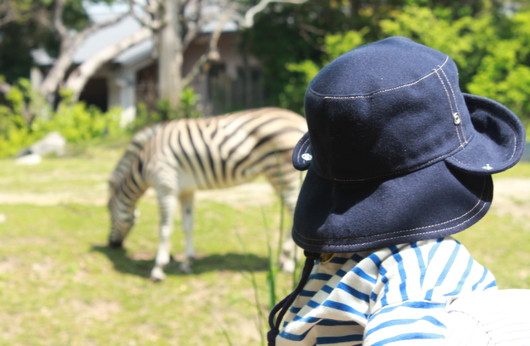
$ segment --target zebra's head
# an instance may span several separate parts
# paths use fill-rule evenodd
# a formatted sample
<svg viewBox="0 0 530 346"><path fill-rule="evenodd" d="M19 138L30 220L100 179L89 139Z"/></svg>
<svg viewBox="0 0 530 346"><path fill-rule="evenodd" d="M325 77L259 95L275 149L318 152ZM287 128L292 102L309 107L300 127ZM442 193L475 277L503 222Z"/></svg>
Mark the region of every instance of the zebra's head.
<svg viewBox="0 0 530 346"><path fill-rule="evenodd" d="M110 181L109 184L109 198L107 206L110 214L111 228L108 240L109 246L114 247L122 247L124 240L134 225L137 216L137 212L133 202L132 204L123 193L119 193L119 188Z"/></svg>

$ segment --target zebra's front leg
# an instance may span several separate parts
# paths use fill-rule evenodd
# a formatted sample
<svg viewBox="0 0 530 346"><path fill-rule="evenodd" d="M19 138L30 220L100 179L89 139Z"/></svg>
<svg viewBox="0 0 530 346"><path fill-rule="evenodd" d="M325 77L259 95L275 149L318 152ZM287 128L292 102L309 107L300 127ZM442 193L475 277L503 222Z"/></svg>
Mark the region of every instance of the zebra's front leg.
<svg viewBox="0 0 530 346"><path fill-rule="evenodd" d="M193 214L194 196L193 192L187 192L189 193L184 193L179 196L179 199L181 207L182 226L185 236L185 258L180 267L181 271L188 273L192 272L191 271L191 262L195 257L195 253L193 237Z"/></svg>
<svg viewBox="0 0 530 346"><path fill-rule="evenodd" d="M176 208L177 200L176 194L172 191L167 190L157 191L158 197L160 217L159 244L155 261L155 265L151 272L151 279L154 281L161 281L165 279L165 274L163 269L170 261L170 239L173 229Z"/></svg>

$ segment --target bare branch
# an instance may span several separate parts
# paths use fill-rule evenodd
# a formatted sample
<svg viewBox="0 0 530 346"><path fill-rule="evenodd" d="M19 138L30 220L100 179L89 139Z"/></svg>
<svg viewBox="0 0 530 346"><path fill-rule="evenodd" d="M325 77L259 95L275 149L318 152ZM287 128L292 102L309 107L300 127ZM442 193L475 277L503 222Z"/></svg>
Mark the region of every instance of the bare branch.
<svg viewBox="0 0 530 346"><path fill-rule="evenodd" d="M231 19L235 6L234 4L227 9L214 30L211 35L207 51L196 61L191 70L183 80L182 84L184 88L192 83L193 79L200 73L201 69L208 61L212 61L219 60L218 43L224 26L227 20Z"/></svg>
<svg viewBox="0 0 530 346"><path fill-rule="evenodd" d="M265 9L269 4L274 2L277 3L301 4L302 4L308 1L306 0L262 0L257 4L249 9L245 14L242 22L242 26L249 28L254 25L254 17L259 13Z"/></svg>
<svg viewBox="0 0 530 346"><path fill-rule="evenodd" d="M55 28L61 37L61 38L65 38L66 37L68 32L66 27L63 22L62 17L64 10L65 4L65 0L56 0L55 2L53 22Z"/></svg>
<svg viewBox="0 0 530 346"><path fill-rule="evenodd" d="M95 73L98 68L128 48L143 41L152 36L152 31L148 28L140 28L137 32L121 41L105 48L90 58L75 69L69 76L65 84L65 87L74 91L74 98L77 99L89 78Z"/></svg>
<svg viewBox="0 0 530 346"><path fill-rule="evenodd" d="M155 32L160 30L165 24L163 17L163 7L161 1L155 0L148 0L145 4L141 1L137 0L129 0L129 13L143 26L149 28ZM135 7L141 8L145 15L141 16L135 11Z"/></svg>
<svg viewBox="0 0 530 346"><path fill-rule="evenodd" d="M194 15L188 14L187 17L184 13L186 7L182 7L182 11L179 15L180 22L186 24L185 32L183 32L183 46L185 50L197 36L202 28L205 21L203 14L203 0L198 0L195 5L194 11ZM186 6L190 0L186 0L185 2Z"/></svg>
<svg viewBox="0 0 530 346"><path fill-rule="evenodd" d="M7 94L11 88L11 85L6 82L2 82L4 81L0 82L0 93L3 94Z"/></svg>
<svg viewBox="0 0 530 346"><path fill-rule="evenodd" d="M181 0L181 2L180 7L183 8L187 7L191 1L192 0ZM202 0L199 0L199 2L202 2Z"/></svg>
<svg viewBox="0 0 530 346"><path fill-rule="evenodd" d="M10 22L15 20L17 14L15 8L13 7L8 3L0 3L0 26L4 25Z"/></svg>

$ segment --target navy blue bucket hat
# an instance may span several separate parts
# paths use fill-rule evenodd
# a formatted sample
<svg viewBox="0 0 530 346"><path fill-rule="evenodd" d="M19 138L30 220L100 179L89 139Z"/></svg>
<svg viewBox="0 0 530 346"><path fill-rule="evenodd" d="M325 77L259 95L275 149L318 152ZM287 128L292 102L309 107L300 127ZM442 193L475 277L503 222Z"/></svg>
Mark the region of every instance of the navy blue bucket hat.
<svg viewBox="0 0 530 346"><path fill-rule="evenodd" d="M305 110L309 131L299 142L293 153L293 165L300 170L308 170L296 205L292 234L295 242L308 252L353 252L420 240L444 237L466 229L483 217L489 209L493 194L492 174L508 169L518 162L524 151L525 131L518 117L504 106L484 97L462 93L459 88L457 67L451 58L440 52L402 37L393 37L359 47L330 62L309 84L305 98Z"/></svg>

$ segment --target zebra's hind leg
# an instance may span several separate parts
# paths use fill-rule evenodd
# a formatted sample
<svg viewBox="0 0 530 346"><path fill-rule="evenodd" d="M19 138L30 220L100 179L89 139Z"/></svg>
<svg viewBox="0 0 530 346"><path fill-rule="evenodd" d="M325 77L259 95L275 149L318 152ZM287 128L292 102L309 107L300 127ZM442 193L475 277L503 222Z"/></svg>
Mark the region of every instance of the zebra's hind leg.
<svg viewBox="0 0 530 346"><path fill-rule="evenodd" d="M170 261L171 258L170 253L170 239L173 229L177 199L176 195L173 190L165 189L158 189L157 193L160 215L160 220L159 243L154 267L151 272L151 279L154 281L160 281L164 280L166 276L163 269Z"/></svg>
<svg viewBox="0 0 530 346"><path fill-rule="evenodd" d="M194 196L193 192L187 192L189 193L184 193L179 196L179 199L181 207L182 226L185 236L185 258L180 267L181 271L187 273L191 273L191 262L195 257L195 253L193 237L193 216Z"/></svg>

